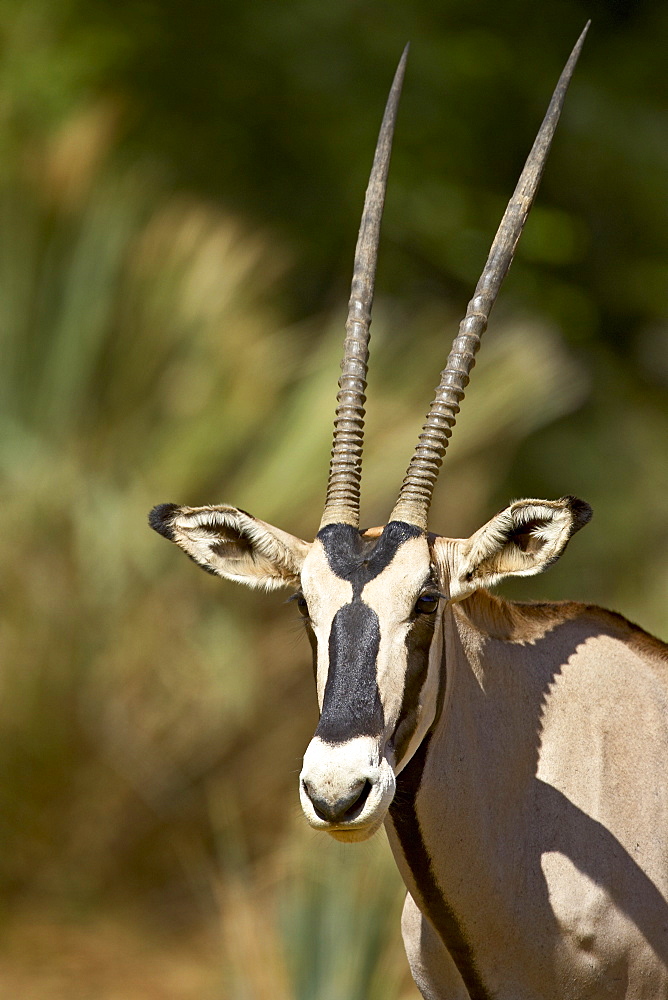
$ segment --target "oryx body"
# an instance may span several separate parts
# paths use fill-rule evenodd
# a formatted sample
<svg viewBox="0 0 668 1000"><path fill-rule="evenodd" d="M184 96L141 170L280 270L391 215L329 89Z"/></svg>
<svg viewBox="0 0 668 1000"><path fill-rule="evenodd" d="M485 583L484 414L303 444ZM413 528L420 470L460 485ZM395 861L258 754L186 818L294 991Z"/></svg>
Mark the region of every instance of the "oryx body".
<svg viewBox="0 0 668 1000"><path fill-rule="evenodd" d="M581 604L512 606L481 592L444 612L446 684L443 712L433 731L398 778L397 807L391 806L387 827L397 863L409 889L404 915L404 940L414 976L425 996L534 1000L538 998L663 998L668 996L668 796L664 779L668 736L668 658L665 647L634 631L623 619Z"/></svg>
<svg viewBox="0 0 668 1000"><path fill-rule="evenodd" d="M313 649L320 722L304 757L299 794L310 825L344 841L365 840L384 824L408 891L402 929L414 978L425 998L485 1000L668 998L668 791L665 780L668 751L668 648L612 612L578 604L524 605L500 601L484 589L506 576L536 574L560 557L570 537L592 516L589 506L576 498L516 501L467 539L450 539L427 532L427 515L431 494L483 330L533 200L582 37L564 71L458 334L390 520L383 528L359 531L359 488L368 339L376 253L394 119L406 56L396 75L379 139L358 243L325 511L314 542L300 540L234 507L161 505L152 512L150 523L210 572L257 587L292 586Z"/></svg>

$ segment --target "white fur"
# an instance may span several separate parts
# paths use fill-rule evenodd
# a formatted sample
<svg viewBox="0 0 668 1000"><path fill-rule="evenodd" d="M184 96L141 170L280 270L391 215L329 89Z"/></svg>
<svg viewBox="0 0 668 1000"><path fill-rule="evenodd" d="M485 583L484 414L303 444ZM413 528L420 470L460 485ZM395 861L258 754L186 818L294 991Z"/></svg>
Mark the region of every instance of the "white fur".
<svg viewBox="0 0 668 1000"><path fill-rule="evenodd" d="M378 741L368 736L358 737L341 744L329 744L316 737L311 740L305 754L300 780L300 797L303 810L309 823L314 829L323 830L340 840L363 840L373 835L382 824L395 792L395 777L390 763L382 754ZM361 813L356 819L337 826L319 818L304 788L305 780L315 792L317 797L333 803L348 796L354 787L367 780L371 783L372 788Z"/></svg>
<svg viewBox="0 0 668 1000"><path fill-rule="evenodd" d="M468 539L459 541L459 560L450 581L450 593L452 600L461 600L480 588L493 586L507 575L528 576L540 573L561 554L575 528L574 517L569 505L569 498L554 501L547 501L530 499L516 501L489 521ZM529 532L537 545L535 551L524 551L512 541L511 535L533 521L544 521Z"/></svg>
<svg viewBox="0 0 668 1000"><path fill-rule="evenodd" d="M310 548L310 544L232 507L222 505L193 508L180 507L169 522L175 542L199 564L232 581L267 590L288 586L298 586L302 564ZM229 554L214 549L221 544L228 543ZM238 545L247 547L248 551L236 547L229 534L237 535Z"/></svg>
<svg viewBox="0 0 668 1000"><path fill-rule="evenodd" d="M379 690L385 720L387 736L394 731L401 710L404 694L407 663L406 638L411 625L414 605L430 569L430 555L426 537L411 538L400 547L390 565L364 587L361 599L374 610L380 622L380 642L377 671Z"/></svg>

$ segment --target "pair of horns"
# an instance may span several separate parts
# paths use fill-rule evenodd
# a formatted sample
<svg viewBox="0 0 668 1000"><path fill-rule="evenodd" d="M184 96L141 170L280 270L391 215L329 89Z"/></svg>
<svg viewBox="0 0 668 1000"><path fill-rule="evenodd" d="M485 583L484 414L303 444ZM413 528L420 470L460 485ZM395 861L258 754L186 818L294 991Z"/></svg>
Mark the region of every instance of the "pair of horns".
<svg viewBox="0 0 668 1000"><path fill-rule="evenodd" d="M428 512L436 480L493 304L514 257L515 250L537 190L573 72L589 26L588 21L563 70L515 190L500 223L486 263L451 349L390 519L401 520L426 531ZM320 526L341 522L359 527L360 488L369 336L379 238L393 136L408 51L406 46L394 77L381 126L365 200L356 251L335 420L333 443L325 507Z"/></svg>

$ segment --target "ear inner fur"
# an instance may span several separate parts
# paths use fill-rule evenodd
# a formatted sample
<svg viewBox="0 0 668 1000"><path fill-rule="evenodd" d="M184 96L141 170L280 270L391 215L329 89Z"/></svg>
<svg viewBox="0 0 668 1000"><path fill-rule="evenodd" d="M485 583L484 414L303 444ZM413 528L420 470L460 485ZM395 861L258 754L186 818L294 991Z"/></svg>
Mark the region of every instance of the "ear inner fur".
<svg viewBox="0 0 668 1000"><path fill-rule="evenodd" d="M478 588L492 586L508 575L533 575L543 571L561 556L571 536L592 518L589 505L575 497L568 496L556 501L526 500L516 501L498 514L469 538L458 542L456 565L450 566L451 598L458 601Z"/></svg>
<svg viewBox="0 0 668 1000"><path fill-rule="evenodd" d="M310 544L264 522L239 509L223 505L192 508L163 503L150 512L149 521L154 529L178 545L191 558L206 571L249 586L272 589L283 586L299 586L301 567L310 548Z"/></svg>

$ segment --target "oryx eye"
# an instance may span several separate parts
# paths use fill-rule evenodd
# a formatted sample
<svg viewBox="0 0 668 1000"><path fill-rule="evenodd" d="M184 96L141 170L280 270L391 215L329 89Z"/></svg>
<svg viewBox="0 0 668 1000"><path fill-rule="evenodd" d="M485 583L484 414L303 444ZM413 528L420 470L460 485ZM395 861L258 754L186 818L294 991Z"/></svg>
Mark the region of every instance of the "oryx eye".
<svg viewBox="0 0 668 1000"><path fill-rule="evenodd" d="M423 615L433 614L437 609L440 595L427 593L422 595L417 599L414 610L418 614L425 614Z"/></svg>
<svg viewBox="0 0 668 1000"><path fill-rule="evenodd" d="M304 617L308 617L309 615L308 605L304 595L300 593L297 595L296 600L297 606L301 615Z"/></svg>

